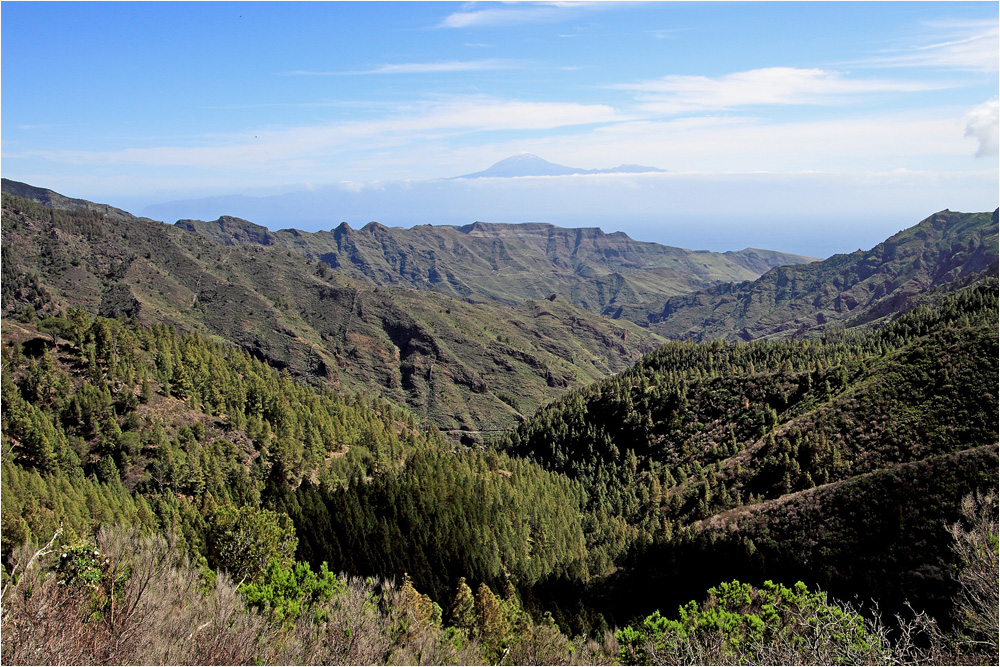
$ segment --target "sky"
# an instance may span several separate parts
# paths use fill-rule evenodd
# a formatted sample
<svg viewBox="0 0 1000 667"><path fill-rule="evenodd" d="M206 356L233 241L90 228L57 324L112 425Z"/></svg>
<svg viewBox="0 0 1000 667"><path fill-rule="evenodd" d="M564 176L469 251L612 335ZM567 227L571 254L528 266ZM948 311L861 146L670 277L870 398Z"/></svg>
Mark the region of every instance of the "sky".
<svg viewBox="0 0 1000 667"><path fill-rule="evenodd" d="M0 5L0 171L5 177L130 210L177 215L240 213L271 227L326 228L375 220L388 224L548 221L565 226L598 226L649 241L722 250L754 245L821 256L869 246L938 210L992 210L998 206L998 84L1000 5L996 2L475 2L230 2L52 3L3 1ZM665 174L499 179L473 183L440 180L480 170L521 151L584 170L638 163L666 170ZM314 192L309 212L281 214L281 194ZM205 198L242 194L241 211L221 210L236 200Z"/></svg>

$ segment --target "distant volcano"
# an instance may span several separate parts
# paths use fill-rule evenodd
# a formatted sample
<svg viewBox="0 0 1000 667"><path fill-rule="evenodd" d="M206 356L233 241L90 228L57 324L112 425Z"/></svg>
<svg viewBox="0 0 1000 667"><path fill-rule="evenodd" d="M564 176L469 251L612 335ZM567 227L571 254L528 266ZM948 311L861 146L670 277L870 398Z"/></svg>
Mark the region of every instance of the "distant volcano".
<svg viewBox="0 0 1000 667"><path fill-rule="evenodd" d="M638 165L622 165L609 169L593 169L589 170L570 167L549 162L535 155L528 153L522 153L497 162L486 170L456 177L457 178L505 178L531 176L555 176L585 174L631 173L663 172L664 170L653 167Z"/></svg>

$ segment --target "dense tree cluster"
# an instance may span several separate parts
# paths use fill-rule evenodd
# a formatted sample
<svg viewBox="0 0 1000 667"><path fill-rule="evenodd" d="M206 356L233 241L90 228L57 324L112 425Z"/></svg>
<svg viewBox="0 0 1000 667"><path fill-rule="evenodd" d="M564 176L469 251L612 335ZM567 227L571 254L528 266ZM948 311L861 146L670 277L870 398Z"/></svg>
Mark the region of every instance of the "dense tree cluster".
<svg viewBox="0 0 1000 667"><path fill-rule="evenodd" d="M431 430L420 430L412 416L378 399L352 397L298 383L239 350L159 325L147 328L128 321L89 316L75 308L67 314L22 325L23 340L11 339L3 347L4 379L3 552L25 541L42 539L61 526L67 541L84 540L102 525L134 525L151 532L175 533L194 559L203 558L212 570L225 569L237 581L256 582L274 562L287 569L295 560L361 574L402 577L408 571L417 586L445 602L460 575L503 591L512 581L524 588L549 575L585 576L589 564L579 485L534 463L489 451L456 449Z"/></svg>
<svg viewBox="0 0 1000 667"><path fill-rule="evenodd" d="M582 493L579 486L563 476L552 474L529 462L490 452L471 451L461 454L444 451L425 451L408 458L403 468L368 481L355 477L347 486L317 487L306 482L293 492L285 485L269 488L267 499L294 519L302 534L300 554L314 563L326 559L356 573L400 576L407 571L421 588L442 599L458 575L500 587L508 577L527 587L546 576L569 573L578 578L585 575L588 557L581 513Z"/></svg>
<svg viewBox="0 0 1000 667"><path fill-rule="evenodd" d="M990 278L944 298L937 308L921 307L878 330L841 332L822 339L742 344L669 342L627 372L578 391L540 410L533 419L504 435L497 447L510 454L529 457L580 482L587 492L587 508L596 516L619 518L632 529L622 543L594 545L640 569L631 575L640 596L648 595L650 575L682 598L710 585L718 567L732 567L761 582L768 572L786 570L846 593L863 581L896 605L908 598L931 606L949 597L947 536L938 520L957 518L957 499L981 486L996 486L997 378L997 282ZM849 564L852 548L871 554L870 567ZM909 495L920 488L921 504L914 506ZM781 512L785 522L763 519ZM910 571L924 567L922 580ZM807 563L807 554L826 554ZM810 527L826 523L825 532Z"/></svg>

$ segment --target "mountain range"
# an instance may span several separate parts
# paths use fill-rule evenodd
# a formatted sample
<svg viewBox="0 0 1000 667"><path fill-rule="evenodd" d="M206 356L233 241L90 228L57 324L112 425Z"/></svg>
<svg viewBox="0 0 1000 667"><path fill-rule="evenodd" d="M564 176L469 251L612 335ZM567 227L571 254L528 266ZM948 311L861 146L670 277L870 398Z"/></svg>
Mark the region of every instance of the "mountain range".
<svg viewBox="0 0 1000 667"><path fill-rule="evenodd" d="M396 285L428 289L474 303L492 301L514 306L528 299L541 299L555 293L592 312L603 313L620 306L662 299L719 283L754 279L775 266L815 261L807 257L751 248L723 253L690 250L636 241L621 232L606 234L598 228L566 229L543 223L508 224L476 222L466 226L419 225L409 229L388 227L373 222L356 231L344 222L332 230L311 233L292 229L274 231L241 219L225 216L213 221L181 220L175 225L227 245L281 247L329 265L338 272L380 285Z"/></svg>
<svg viewBox="0 0 1000 667"><path fill-rule="evenodd" d="M998 452L998 214L941 211L866 251L817 260L762 250L703 253L637 242L622 234L541 224L336 228L328 232L274 231L235 217L167 224L27 184L2 181L3 478L1 519L5 580L4 662L157 663L632 664L692 656L709 663L755 662L786 635L798 651L772 663L990 663L995 646ZM862 597L898 619L899 633L837 601ZM44 559L37 544L61 547Z"/></svg>
<svg viewBox="0 0 1000 667"><path fill-rule="evenodd" d="M587 310L644 327L667 339L744 340L815 335L832 328L874 324L923 302L933 290L997 269L997 212L968 214L945 210L869 249L824 260L753 248L722 253L694 251L635 241L619 231L608 235L598 229L566 229L543 223L503 224L477 222L463 227L422 225L408 230L371 223L358 231L343 223L331 232L271 231L252 223L227 216L210 222L181 220L176 225L228 245L258 245L284 247L330 265L338 271L382 285L404 285L437 291L472 303L497 302L510 305L556 293Z"/></svg>
<svg viewBox="0 0 1000 667"><path fill-rule="evenodd" d="M877 324L921 303L937 288L963 283L984 273L997 273L998 258L998 212L969 214L944 210L929 217L913 227L902 231L869 250L834 256L821 262L776 268L755 280L737 284L723 284L669 298L664 305L648 303L618 312L616 316L642 323L665 337L698 340L751 340L814 335L827 329Z"/></svg>
<svg viewBox="0 0 1000 667"><path fill-rule="evenodd" d="M935 288L997 269L997 214L939 213L872 249L823 260L758 249L720 253L687 250L633 240L621 232L560 228L546 223L443 225L391 228L373 222L357 231L345 223L328 232L276 231L227 215L213 221L181 220L172 227L116 209L4 179L4 307L7 314L23 306L25 294L46 290L55 305L78 302L105 314L121 313L224 337L275 366L350 389L374 392L411 407L442 429L476 432L513 424L561 393L621 370L666 339L743 340L815 335L832 327L875 323L928 298Z"/></svg>
<svg viewBox="0 0 1000 667"><path fill-rule="evenodd" d="M48 314L75 304L104 315L123 314L147 323L163 323L230 341L276 367L313 381L384 396L411 408L443 430L477 431L509 426L554 396L622 369L663 340L631 323L610 321L545 291L545 297L512 305L496 302L474 304L431 291L373 284L362 271L356 277L277 245L259 244L243 247L222 245L184 228L135 217L115 208L66 198L51 191L4 180L3 294L5 316L45 300Z"/></svg>

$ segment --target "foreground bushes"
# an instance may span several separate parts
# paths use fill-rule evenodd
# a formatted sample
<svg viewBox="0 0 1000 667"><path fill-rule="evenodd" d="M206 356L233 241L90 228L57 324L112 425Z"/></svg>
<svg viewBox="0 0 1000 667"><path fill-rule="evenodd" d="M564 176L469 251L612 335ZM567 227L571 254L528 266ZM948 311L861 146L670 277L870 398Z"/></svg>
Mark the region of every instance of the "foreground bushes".
<svg viewBox="0 0 1000 667"><path fill-rule="evenodd" d="M629 664L996 664L998 640L998 586L997 493L991 491L964 499L961 520L950 528L958 561L955 630L947 636L924 613L883 624L877 612L865 614L796 583L792 588L766 581L761 588L734 581L709 589L706 599L681 606L675 620L656 613L597 642L563 636L548 614L538 623L526 613L512 585L499 596L482 583L476 592L461 578L446 611L415 589L408 576L399 586L385 580L349 578L290 560L281 548L266 549L270 564L234 583L225 569L213 572L204 558L194 565L178 543L132 529L100 529L93 544L60 545L61 528L41 550L26 544L10 555L0 598L1 661L8 664L608 664L618 661ZM253 544L242 531L225 532L242 544Z"/></svg>
<svg viewBox="0 0 1000 667"><path fill-rule="evenodd" d="M59 549L57 539L39 551L25 546L11 556L15 572L5 581L2 612L2 663L14 664L483 664L486 656L511 664L595 664L607 662L616 649L581 640L570 641L551 623L537 625L525 622L516 638L485 632L473 620L469 628L445 627L429 599L415 591L408 581L401 586L382 580L335 577L324 569L315 574L301 563L285 570L274 565L255 582L238 587L228 576L191 563L175 545L160 537L143 537L136 531L102 529L91 546Z"/></svg>
<svg viewBox="0 0 1000 667"><path fill-rule="evenodd" d="M850 606L828 601L824 593L811 593L800 581L793 589L767 581L762 589L734 581L709 589L708 599L700 605L692 601L679 609L679 620L669 620L655 613L636 626L630 626L617 633L621 646L620 658L624 664L817 664L924 664L950 661L944 651L942 637L935 624L922 615L913 620L901 621L895 629L883 624L878 616L865 618Z"/></svg>

